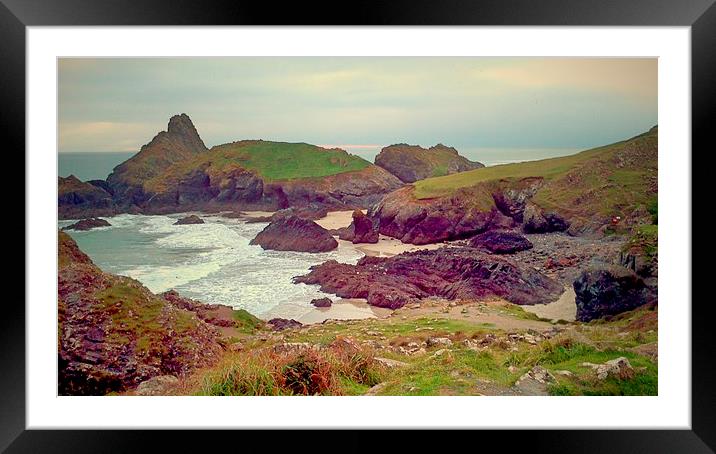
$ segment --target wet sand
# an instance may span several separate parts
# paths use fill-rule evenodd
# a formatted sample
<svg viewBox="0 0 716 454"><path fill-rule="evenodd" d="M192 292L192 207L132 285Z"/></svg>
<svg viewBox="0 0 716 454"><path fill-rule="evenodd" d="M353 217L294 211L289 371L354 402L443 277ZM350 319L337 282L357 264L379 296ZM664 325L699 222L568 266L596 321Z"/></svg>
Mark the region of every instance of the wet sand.
<svg viewBox="0 0 716 454"><path fill-rule="evenodd" d="M533 313L542 318L549 319L553 321L561 320L570 321L575 321L576 315L575 293L572 287L565 287L565 291L558 300L548 304L528 305L520 306L526 311Z"/></svg>
<svg viewBox="0 0 716 454"><path fill-rule="evenodd" d="M385 318L389 316L392 311L388 309L369 306L365 299L339 299L334 301L330 307L322 308L317 308L297 318L298 321L304 324L309 324L320 323L328 319L345 320L349 320L373 318Z"/></svg>

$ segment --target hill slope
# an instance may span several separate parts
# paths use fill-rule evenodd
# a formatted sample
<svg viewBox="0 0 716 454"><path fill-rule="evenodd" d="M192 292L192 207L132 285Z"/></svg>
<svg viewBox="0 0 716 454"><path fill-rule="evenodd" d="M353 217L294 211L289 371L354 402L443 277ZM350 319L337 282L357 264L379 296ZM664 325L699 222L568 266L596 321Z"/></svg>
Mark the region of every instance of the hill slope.
<svg viewBox="0 0 716 454"><path fill-rule="evenodd" d="M482 163L470 161L459 155L457 149L440 144L426 149L416 145L398 144L383 148L375 159L375 164L387 170L404 182L410 183L427 178L453 174L484 167Z"/></svg>
<svg viewBox="0 0 716 454"><path fill-rule="evenodd" d="M658 190L658 128L654 126L650 131L630 139L565 157L484 168L456 174L422 180L388 195L377 205L372 208L370 214L376 220L381 233L412 243L427 243L468 236L493 228L516 226L522 224L525 230L538 231L563 230L567 228L575 234L624 229L651 221L647 207L656 201ZM610 225L613 218L620 218L616 227Z"/></svg>

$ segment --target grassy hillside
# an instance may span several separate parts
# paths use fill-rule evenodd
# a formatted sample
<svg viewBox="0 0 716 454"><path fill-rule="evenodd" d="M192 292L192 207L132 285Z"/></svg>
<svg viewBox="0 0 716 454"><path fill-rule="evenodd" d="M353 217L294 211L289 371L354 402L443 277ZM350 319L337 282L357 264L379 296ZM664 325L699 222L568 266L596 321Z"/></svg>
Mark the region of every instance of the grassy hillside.
<svg viewBox="0 0 716 454"><path fill-rule="evenodd" d="M620 216L631 216L637 208L648 217L648 211L655 203L657 196L658 166L658 128L654 127L650 131L627 140L581 152L570 156L527 162L488 167L451 175L427 179L414 183L414 197L418 199L431 199L451 196L458 194L462 197L474 197L477 206L491 206L491 188L496 186L510 186L526 178L535 177L544 179L544 183L532 200L544 209L556 211L572 219L577 218L589 219L596 215L603 217Z"/></svg>
<svg viewBox="0 0 716 454"><path fill-rule="evenodd" d="M549 180L559 178L577 167L597 161L606 161L613 157L616 152L624 149L631 142L642 142L657 138L658 129L653 129L646 133L624 141L588 150L569 156L519 163L508 164L486 167L456 174L422 180L415 183L415 196L419 199L426 199L452 195L458 189L474 186L479 183L509 179L518 179L530 177L542 177ZM616 178L627 178L630 176L623 173Z"/></svg>
<svg viewBox="0 0 716 454"><path fill-rule="evenodd" d="M235 142L214 147L206 152L173 165L165 172L150 180L145 184L145 188L150 190L162 186L164 182L186 175L194 169L202 168L209 174L222 174L239 167L254 171L266 181L277 181L330 176L341 173L361 170L371 165L368 161L339 149L326 149L313 145L302 143L291 143L254 140Z"/></svg>

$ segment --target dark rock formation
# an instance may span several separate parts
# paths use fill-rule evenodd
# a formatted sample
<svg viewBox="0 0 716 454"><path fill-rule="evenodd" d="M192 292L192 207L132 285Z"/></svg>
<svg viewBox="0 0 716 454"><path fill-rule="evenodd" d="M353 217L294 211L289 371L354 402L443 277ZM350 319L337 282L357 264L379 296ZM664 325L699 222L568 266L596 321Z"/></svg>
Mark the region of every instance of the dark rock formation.
<svg viewBox="0 0 716 454"><path fill-rule="evenodd" d="M73 175L66 177L58 177L58 215L60 219L68 219L98 216L109 216L115 213L115 207L112 199L112 195L101 187L87 182L83 182Z"/></svg>
<svg viewBox="0 0 716 454"><path fill-rule="evenodd" d="M181 225L200 224L204 224L205 222L203 219L198 216L194 215L188 215L190 216L183 217L176 221L173 225Z"/></svg>
<svg viewBox="0 0 716 454"><path fill-rule="evenodd" d="M276 331L281 331L287 329L301 328L302 324L301 323L293 319L273 318L267 322L267 325Z"/></svg>
<svg viewBox="0 0 716 454"><path fill-rule="evenodd" d="M326 252L336 248L339 244L328 231L311 220L304 219L294 216L280 217L269 224L249 243L253 245L259 245L265 249L305 252Z"/></svg>
<svg viewBox="0 0 716 454"><path fill-rule="evenodd" d="M313 267L307 275L296 277L293 281L310 285L319 284L322 291L344 298L366 298L371 305L395 309L415 300L432 296L454 299L475 299L491 296L501 297L516 304L544 304L556 300L564 290L559 283L530 267L525 267L494 255L485 254L470 248L453 248L446 247L435 250L425 250L400 254L391 258L364 257L355 265L344 264L331 260Z"/></svg>
<svg viewBox="0 0 716 454"><path fill-rule="evenodd" d="M62 230L73 230L84 231L89 230L93 228L111 226L109 222L103 219L99 218L92 218L88 219L84 219L63 228Z"/></svg>
<svg viewBox="0 0 716 454"><path fill-rule="evenodd" d="M377 227L374 224L373 220L367 216L360 210L354 210L352 217L352 223L347 227L333 230L331 233L339 236L339 238L346 241L350 241L355 244L362 243L377 243L379 239L379 235Z"/></svg>
<svg viewBox="0 0 716 454"><path fill-rule="evenodd" d="M631 310L644 304L653 302L657 297L651 289L646 286L644 281L633 272L620 266L613 266L602 268L595 268L584 271L575 281L573 285L576 295L577 314L575 319L584 322Z"/></svg>
<svg viewBox="0 0 716 454"><path fill-rule="evenodd" d="M496 254L511 254L520 251L529 249L533 247L532 243L525 237L519 233L508 231L499 231L496 230L483 233L476 236L471 239L469 245L472 247L483 249Z"/></svg>
<svg viewBox="0 0 716 454"><path fill-rule="evenodd" d="M566 231L569 227L569 222L559 215L555 213L549 213L545 212L536 205L532 203L527 203L523 213L523 231L526 233L543 233L561 231Z"/></svg>
<svg viewBox="0 0 716 454"><path fill-rule="evenodd" d="M310 303L316 307L329 307L333 304L330 298L325 297L323 298L312 299Z"/></svg>
<svg viewBox="0 0 716 454"><path fill-rule="evenodd" d="M453 148L439 144L427 149L417 146L401 144L384 147L375 159L375 164L387 170L405 183L410 183L426 178L456 173L483 167L485 166L478 162L472 162L463 157Z"/></svg>
<svg viewBox="0 0 716 454"><path fill-rule="evenodd" d="M183 377L195 369L213 364L222 354L219 330L200 320L193 312L179 308L152 293L135 280L101 272L65 232L59 232L58 257L58 368L58 394L63 395L104 395L111 392L123 392L155 376L168 375Z"/></svg>

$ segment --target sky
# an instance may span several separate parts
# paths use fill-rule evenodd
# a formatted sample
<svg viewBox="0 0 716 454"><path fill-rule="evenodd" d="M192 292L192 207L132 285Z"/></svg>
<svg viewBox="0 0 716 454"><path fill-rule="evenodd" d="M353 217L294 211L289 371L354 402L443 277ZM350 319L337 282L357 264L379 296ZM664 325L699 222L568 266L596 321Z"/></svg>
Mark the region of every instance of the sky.
<svg viewBox="0 0 716 454"><path fill-rule="evenodd" d="M356 149L402 143L430 146L441 143L460 148L586 148L607 144L639 134L657 124L657 59L591 58L377 57L211 57L203 58L59 58L59 152L95 152L136 151L167 126L168 119L175 114L188 113L207 147L243 139L259 139L341 146Z"/></svg>

